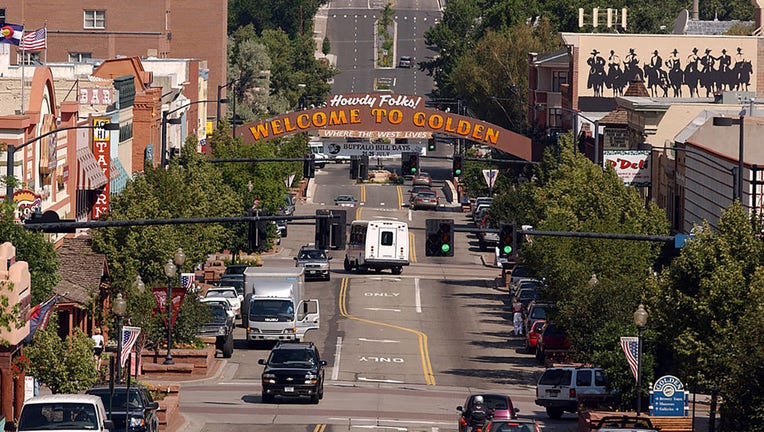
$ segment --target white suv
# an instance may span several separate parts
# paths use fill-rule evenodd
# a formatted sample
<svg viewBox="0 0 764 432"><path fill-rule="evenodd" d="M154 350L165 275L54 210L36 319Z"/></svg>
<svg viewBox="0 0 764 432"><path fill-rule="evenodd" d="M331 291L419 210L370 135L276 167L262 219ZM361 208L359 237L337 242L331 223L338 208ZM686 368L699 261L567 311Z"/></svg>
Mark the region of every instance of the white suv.
<svg viewBox="0 0 764 432"><path fill-rule="evenodd" d="M607 383L604 371L600 368L571 366L567 367L552 367L545 370L537 384L535 404L540 406L544 406L549 417L553 419L559 419L565 411L573 413L577 413L579 404L583 402L602 401L609 399L611 395L607 388Z"/></svg>
<svg viewBox="0 0 764 432"><path fill-rule="evenodd" d="M243 299L237 292L236 288L231 286L219 286L217 287L212 287L208 288L205 294L205 299L225 299L229 304L236 317L240 317L241 313L241 303Z"/></svg>

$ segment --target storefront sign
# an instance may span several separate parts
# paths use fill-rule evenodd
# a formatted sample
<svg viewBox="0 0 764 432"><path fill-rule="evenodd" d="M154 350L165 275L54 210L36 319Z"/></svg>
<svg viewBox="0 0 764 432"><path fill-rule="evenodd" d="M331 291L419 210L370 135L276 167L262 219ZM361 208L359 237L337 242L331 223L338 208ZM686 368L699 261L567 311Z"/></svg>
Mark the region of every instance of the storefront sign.
<svg viewBox="0 0 764 432"><path fill-rule="evenodd" d="M604 151L603 155L605 166L612 167L615 169L618 176L627 186L649 186L651 183L651 177L650 162L651 156L650 151L634 151L624 150L622 151Z"/></svg>
<svg viewBox="0 0 764 432"><path fill-rule="evenodd" d="M116 90L113 88L106 88L95 87L91 88L79 88L79 103L85 105L110 105L114 102Z"/></svg>
<svg viewBox="0 0 764 432"><path fill-rule="evenodd" d="M23 222L31 218L31 215L36 212L41 210L42 197L31 190L16 190L13 195L16 208L16 219Z"/></svg>
<svg viewBox="0 0 764 432"><path fill-rule="evenodd" d="M110 187L110 148L111 132L101 127L93 129L93 145L92 150L99 167L101 168L108 181L98 196L92 210L92 219L98 219L108 212ZM110 123L110 118L93 118L93 126L101 126Z"/></svg>
<svg viewBox="0 0 764 432"><path fill-rule="evenodd" d="M488 145L526 160L531 160L531 142L529 138L489 123L477 119L424 107L424 98L420 96L377 93L330 95L324 107L288 113L248 125L250 135L245 136L246 140L253 142L281 137L311 130L318 130L321 136L335 135L347 132L358 138L414 138L434 133L438 133L470 140L481 144Z"/></svg>
<svg viewBox="0 0 764 432"><path fill-rule="evenodd" d="M650 392L650 416L684 416L688 415L688 392L684 390L682 382L675 376L667 375L658 379L654 384Z"/></svg>

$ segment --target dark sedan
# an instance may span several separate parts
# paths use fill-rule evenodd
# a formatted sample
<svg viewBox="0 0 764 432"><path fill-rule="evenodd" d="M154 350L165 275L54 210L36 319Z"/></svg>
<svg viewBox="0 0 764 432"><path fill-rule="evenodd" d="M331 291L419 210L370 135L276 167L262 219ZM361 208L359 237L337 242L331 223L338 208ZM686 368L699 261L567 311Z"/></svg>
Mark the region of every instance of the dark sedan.
<svg viewBox="0 0 764 432"><path fill-rule="evenodd" d="M95 395L100 397L108 414L108 418L114 422L114 430L132 432L159 432L159 424L157 411L159 407L158 402L154 401L147 388L137 385L131 385L128 392L127 386L123 384L117 384L111 393L108 386L97 386L86 390L86 394ZM129 428L126 428L126 418L129 423Z"/></svg>

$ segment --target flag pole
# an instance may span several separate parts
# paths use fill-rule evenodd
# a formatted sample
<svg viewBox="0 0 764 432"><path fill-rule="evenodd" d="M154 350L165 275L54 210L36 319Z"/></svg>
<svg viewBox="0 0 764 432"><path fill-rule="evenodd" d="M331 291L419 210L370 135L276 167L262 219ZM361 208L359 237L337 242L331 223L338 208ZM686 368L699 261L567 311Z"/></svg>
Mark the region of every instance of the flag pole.
<svg viewBox="0 0 764 432"><path fill-rule="evenodd" d="M47 19L44 23L44 64L47 65Z"/></svg>
<svg viewBox="0 0 764 432"><path fill-rule="evenodd" d="M25 111L24 108L24 99L25 93L24 89L25 77L25 60L23 48L24 40L23 33L23 29L24 25L22 23L22 31L21 35L22 35L19 46L19 50L21 53L21 94L21 107L20 111L23 115Z"/></svg>

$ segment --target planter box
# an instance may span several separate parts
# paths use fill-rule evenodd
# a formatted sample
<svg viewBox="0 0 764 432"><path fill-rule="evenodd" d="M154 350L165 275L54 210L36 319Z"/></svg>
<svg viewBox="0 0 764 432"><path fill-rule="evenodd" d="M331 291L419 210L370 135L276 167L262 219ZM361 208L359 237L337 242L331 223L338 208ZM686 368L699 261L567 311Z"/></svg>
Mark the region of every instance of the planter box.
<svg viewBox="0 0 764 432"><path fill-rule="evenodd" d="M183 374L205 376L213 364L215 357L214 339L212 344L207 344L204 349L173 349L171 353L174 363L173 365L167 365L163 364L166 355L166 351L152 351L144 350L141 355L142 365L142 374L150 378L150 374Z"/></svg>

